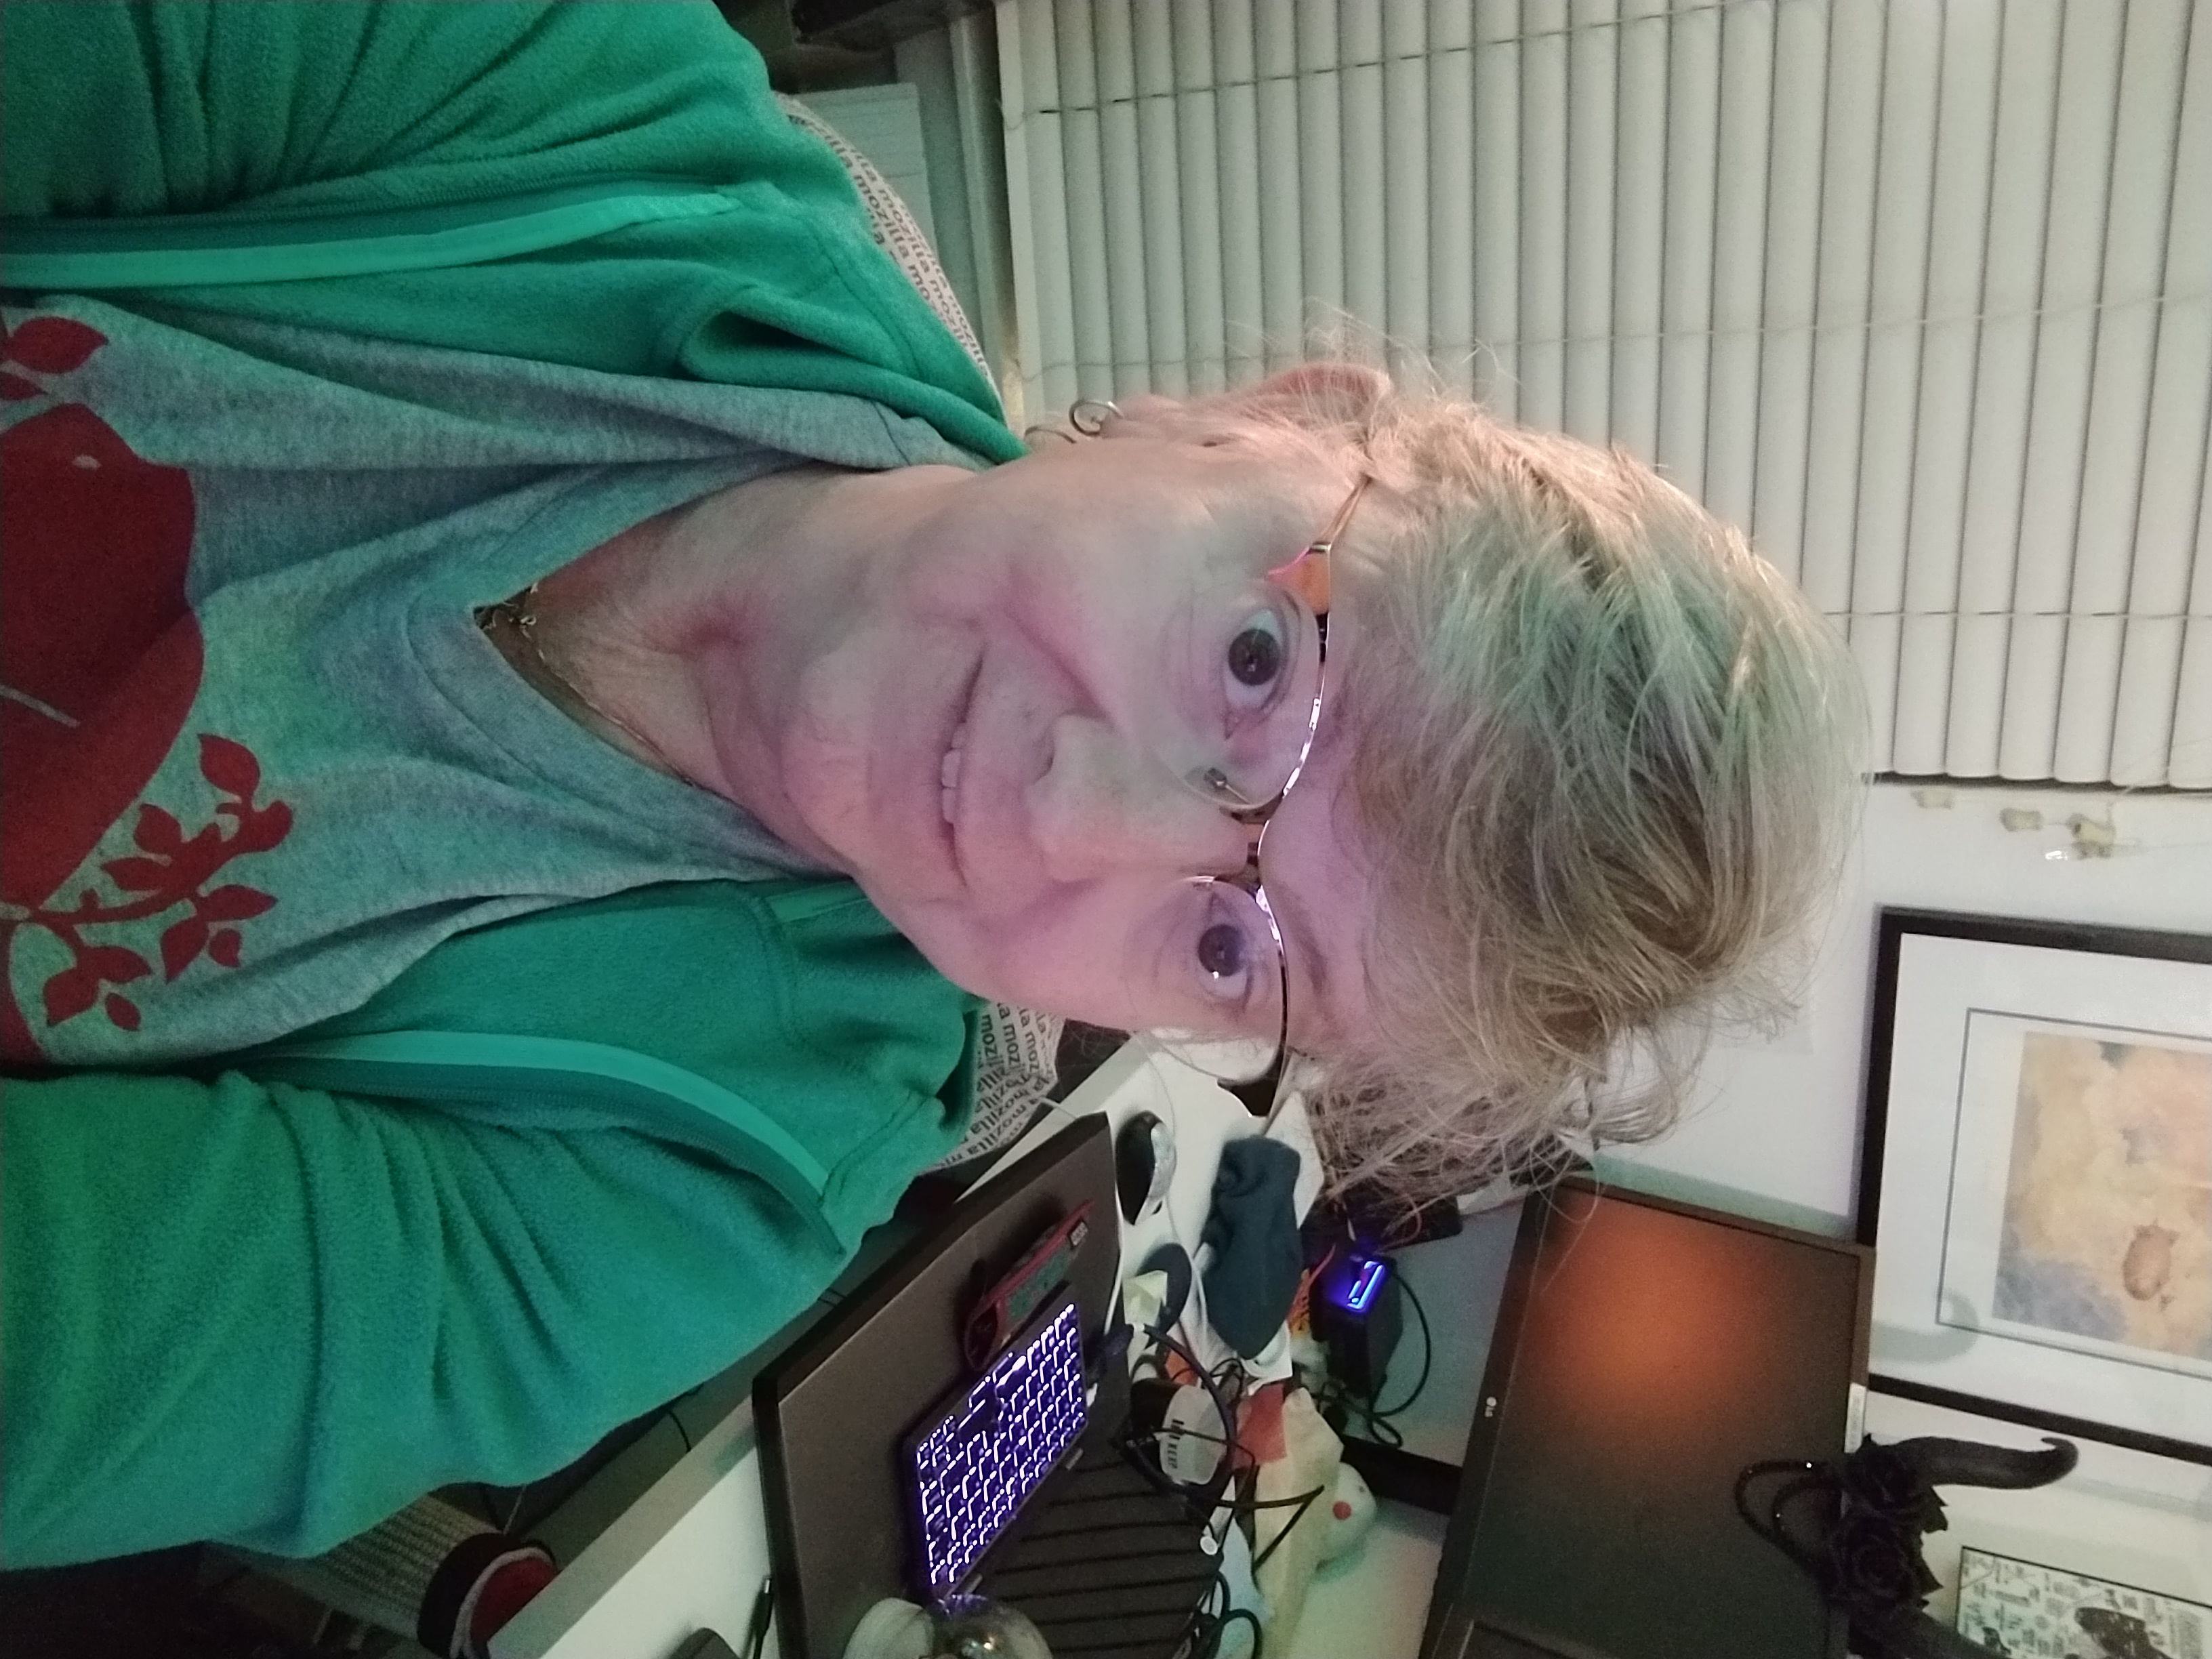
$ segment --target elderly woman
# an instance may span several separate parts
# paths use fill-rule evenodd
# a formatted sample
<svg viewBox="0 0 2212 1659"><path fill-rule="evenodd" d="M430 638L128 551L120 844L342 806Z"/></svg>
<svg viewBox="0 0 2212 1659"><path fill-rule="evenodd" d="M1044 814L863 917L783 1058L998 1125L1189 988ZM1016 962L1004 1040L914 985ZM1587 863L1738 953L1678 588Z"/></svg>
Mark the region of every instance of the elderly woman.
<svg viewBox="0 0 2212 1659"><path fill-rule="evenodd" d="M744 1353L815 1297L912 1176L957 1142L971 1099L975 999L1291 1049L1312 1060L1318 1128L1336 1169L1434 1185L1513 1154L1565 1121L1616 1133L1663 1121L1671 1072L1628 1106L1589 1103L1626 1043L1690 1030L1804 926L1847 817L1856 702L1836 641L1734 534L1638 465L1328 363L1216 398L1092 409L1025 454L967 357L881 252L836 161L776 112L757 62L708 6L221 7L7 7L4 755L5 1442L0 1561L27 1566L214 1537L282 1553L322 1550L441 1482L532 1478Z"/></svg>

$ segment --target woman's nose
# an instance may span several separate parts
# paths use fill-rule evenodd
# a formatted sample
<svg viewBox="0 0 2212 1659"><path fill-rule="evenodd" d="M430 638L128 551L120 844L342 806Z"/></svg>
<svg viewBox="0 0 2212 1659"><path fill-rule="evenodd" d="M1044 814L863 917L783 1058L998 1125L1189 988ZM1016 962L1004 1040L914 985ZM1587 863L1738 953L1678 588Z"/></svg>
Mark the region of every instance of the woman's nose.
<svg viewBox="0 0 2212 1659"><path fill-rule="evenodd" d="M1032 830L1049 878L1070 882L1131 871L1155 871L1171 877L1233 874L1243 869L1250 832L1177 778L1166 759L1095 716L1064 714L1053 725L1051 764L1031 792Z"/></svg>

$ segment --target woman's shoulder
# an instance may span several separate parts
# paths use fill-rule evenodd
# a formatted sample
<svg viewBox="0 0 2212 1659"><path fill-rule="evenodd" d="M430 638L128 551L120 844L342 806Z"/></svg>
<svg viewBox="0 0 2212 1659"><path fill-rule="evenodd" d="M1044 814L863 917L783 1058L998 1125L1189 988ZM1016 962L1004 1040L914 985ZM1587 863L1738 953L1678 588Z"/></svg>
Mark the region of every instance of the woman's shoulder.
<svg viewBox="0 0 2212 1659"><path fill-rule="evenodd" d="M158 4L76 1L2 7L5 211L10 218L204 214L247 202L296 211L377 200L389 205L464 199L556 182L614 165L634 173L686 173L703 145L738 143L777 118L757 55L706 0L686 5L519 3L478 6L390 6L359 0L335 3L236 6L216 0L163 0Z"/></svg>

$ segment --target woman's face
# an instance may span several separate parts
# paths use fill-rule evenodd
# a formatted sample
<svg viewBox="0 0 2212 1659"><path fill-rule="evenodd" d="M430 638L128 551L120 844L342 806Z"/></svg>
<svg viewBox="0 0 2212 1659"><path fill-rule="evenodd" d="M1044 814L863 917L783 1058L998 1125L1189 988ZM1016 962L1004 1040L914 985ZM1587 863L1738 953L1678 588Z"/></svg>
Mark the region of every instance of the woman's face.
<svg viewBox="0 0 2212 1659"><path fill-rule="evenodd" d="M1223 961L1223 894L1189 878L1241 871L1253 836L1185 780L1212 767L1267 794L1301 748L1311 715L1318 636L1310 612L1269 574L1321 534L1359 477L1351 459L1332 468L1267 435L1214 440L1122 435L1064 445L982 474L950 477L913 531L871 559L819 613L769 733L785 798L810 839L951 979L981 994L1105 1024L1277 1036L1279 978L1272 945L1260 962ZM1333 809L1342 769L1326 705L1310 762L1270 827L1262 874L1285 937L1293 1042L1310 1046L1365 1023L1358 962L1364 886ZM1336 664L1357 649L1356 622L1338 605L1328 639Z"/></svg>

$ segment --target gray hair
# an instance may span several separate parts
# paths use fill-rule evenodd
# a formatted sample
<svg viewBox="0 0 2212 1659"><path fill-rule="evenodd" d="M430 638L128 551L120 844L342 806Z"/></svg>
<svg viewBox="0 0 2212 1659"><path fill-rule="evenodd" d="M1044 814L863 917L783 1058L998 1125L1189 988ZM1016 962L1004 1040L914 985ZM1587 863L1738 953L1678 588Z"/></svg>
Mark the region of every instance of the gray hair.
<svg viewBox="0 0 2212 1659"><path fill-rule="evenodd" d="M1338 589L1358 617L1358 645L1334 679L1330 715L1352 745L1346 801L1377 896L1363 953L1376 1030L1357 1050L1318 1056L1316 1129L1338 1181L1378 1180L1410 1196L1466 1189L1541 1151L1556 1133L1610 1140L1646 1139L1668 1128L1717 1026L1778 1024L1791 1008L1863 799L1863 692L1841 635L1729 527L1627 453L1505 424L1464 401L1346 364L1323 364L1181 406L1146 398L1131 424L1152 427L1255 421L1334 453L1358 446L1378 484L1345 544Z"/></svg>

